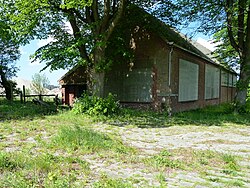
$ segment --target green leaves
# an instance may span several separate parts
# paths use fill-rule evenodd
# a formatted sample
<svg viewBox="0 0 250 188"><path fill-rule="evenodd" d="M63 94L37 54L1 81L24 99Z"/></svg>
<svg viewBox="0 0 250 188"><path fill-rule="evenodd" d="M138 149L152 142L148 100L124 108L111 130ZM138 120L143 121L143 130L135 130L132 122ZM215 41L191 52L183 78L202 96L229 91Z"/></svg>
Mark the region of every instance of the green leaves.
<svg viewBox="0 0 250 188"><path fill-rule="evenodd" d="M73 109L73 112L77 114L85 113L89 115L102 115L107 116L117 114L120 110L120 106L118 101L116 101L114 95L110 94L105 98L101 98L94 96L89 96L86 94L83 95L83 96L75 101Z"/></svg>
<svg viewBox="0 0 250 188"><path fill-rule="evenodd" d="M37 94L44 94L48 91L46 91L46 87L49 85L49 81L47 77L46 78L45 74L42 75L37 73L33 75L32 78L32 83L31 87L33 91Z"/></svg>
<svg viewBox="0 0 250 188"><path fill-rule="evenodd" d="M93 1L94 0L72 0L74 1L70 0L65 0L62 2L64 3L59 6L63 9L67 9L78 8L82 9L87 6L91 6Z"/></svg>

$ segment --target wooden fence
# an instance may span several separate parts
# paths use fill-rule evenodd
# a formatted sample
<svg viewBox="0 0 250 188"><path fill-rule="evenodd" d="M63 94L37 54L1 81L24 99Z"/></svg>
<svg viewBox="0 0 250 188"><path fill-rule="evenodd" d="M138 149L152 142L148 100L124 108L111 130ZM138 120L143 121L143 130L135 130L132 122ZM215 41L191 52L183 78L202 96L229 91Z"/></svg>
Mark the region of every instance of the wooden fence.
<svg viewBox="0 0 250 188"><path fill-rule="evenodd" d="M38 97L39 100L42 101L42 97L56 97L54 98L58 99L58 96L54 94L48 94L50 95L42 94L30 94L26 95L25 85L24 87L23 85L23 90L18 94L14 94L13 97L20 97L20 101L25 103L27 98L32 97ZM7 95L0 95L0 97L4 97Z"/></svg>

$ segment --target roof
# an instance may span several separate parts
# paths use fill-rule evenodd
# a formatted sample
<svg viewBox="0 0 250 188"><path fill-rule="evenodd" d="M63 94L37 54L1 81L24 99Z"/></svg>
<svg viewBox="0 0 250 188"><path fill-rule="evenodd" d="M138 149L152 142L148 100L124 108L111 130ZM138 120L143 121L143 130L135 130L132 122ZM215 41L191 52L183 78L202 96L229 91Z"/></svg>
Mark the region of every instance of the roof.
<svg viewBox="0 0 250 188"><path fill-rule="evenodd" d="M211 51L205 47L198 43L189 39L179 32L165 23L158 19L154 16L146 12L145 10L134 5L130 5L130 7L126 10L125 14L125 18L123 19L121 23L118 27L123 28L121 31L123 31L123 32L118 32L121 36L124 31L129 28L126 26L133 27L139 26L142 28L152 32L159 36L161 39L169 44L173 44L173 45L199 57L204 59L212 64L219 66L231 72L235 72L226 68L217 61L213 56ZM68 72L63 76L61 77L59 81L62 80L71 74L79 68L79 66L75 66ZM111 54L112 56L115 54Z"/></svg>
<svg viewBox="0 0 250 188"><path fill-rule="evenodd" d="M129 25L137 24L154 33L160 37L166 42L177 47L189 52L190 53L200 57L206 60L210 63L221 67L231 72L235 73L236 72L223 66L213 55L211 51L199 43L188 38L176 30L165 23L158 19L154 16L148 13L144 10L134 5L131 5L129 9L126 17L129 21Z"/></svg>
<svg viewBox="0 0 250 188"><path fill-rule="evenodd" d="M86 76L85 71L86 73L86 68L84 66L80 65L77 65L71 69L58 80L59 84L62 85L79 84L79 83L84 84L86 84L87 80L86 82Z"/></svg>
<svg viewBox="0 0 250 188"><path fill-rule="evenodd" d="M163 39L164 41L174 43L174 44L192 52L204 58L209 58L204 54L191 43L189 39L175 29L158 19L154 16L148 13L144 10L134 5L131 5L126 14L126 18L128 19L129 25L137 25L150 31L154 33Z"/></svg>

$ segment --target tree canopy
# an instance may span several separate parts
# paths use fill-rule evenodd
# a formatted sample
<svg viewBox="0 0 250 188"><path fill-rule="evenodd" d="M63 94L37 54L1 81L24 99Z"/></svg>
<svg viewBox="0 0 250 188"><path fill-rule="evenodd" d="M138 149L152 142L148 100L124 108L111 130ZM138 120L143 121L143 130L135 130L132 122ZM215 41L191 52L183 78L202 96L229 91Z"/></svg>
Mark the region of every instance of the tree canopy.
<svg viewBox="0 0 250 188"><path fill-rule="evenodd" d="M245 104L247 96L247 88L249 87L250 73L250 0L227 0L225 1L221 0L217 1L207 0L200 0L196 1L192 0L181 0L176 3L179 8L179 18L181 19L181 23L187 25L191 22L196 22L198 26L197 31L205 33L213 34L215 41L220 43L216 51L219 59L225 62L229 65L238 65L240 72L238 84L238 90L236 98L236 102L241 106Z"/></svg>
<svg viewBox="0 0 250 188"><path fill-rule="evenodd" d="M105 59L104 55L106 44L114 29L121 19L125 9L131 3L139 5L148 8L153 6L158 1L142 0L86 0L69 0L65 1L57 0L44 0L40 1L26 0L1 0L0 2L3 11L7 12L7 17L12 21L9 25L18 32L20 39L24 44L34 39L44 39L52 37L53 41L37 50L33 57L35 62L37 60L46 62L46 66L52 69L64 68L71 67L77 64L86 64L90 66L102 64ZM162 4L166 8L171 5L170 1L163 1ZM161 12L163 18L173 18L165 12ZM69 28L65 25L70 25L70 28Z"/></svg>
<svg viewBox="0 0 250 188"><path fill-rule="evenodd" d="M6 97L8 100L12 100L12 95L14 83L9 80L14 76L15 76L18 69L15 64L15 62L20 56L19 46L13 35L13 33L4 20L0 20L0 34L1 32L0 39L0 86L1 86L5 89Z"/></svg>
<svg viewBox="0 0 250 188"><path fill-rule="evenodd" d="M32 81L31 88L34 93L39 94L46 94L47 92L46 88L47 88L50 83L48 79L45 74L39 74L37 73L32 76Z"/></svg>

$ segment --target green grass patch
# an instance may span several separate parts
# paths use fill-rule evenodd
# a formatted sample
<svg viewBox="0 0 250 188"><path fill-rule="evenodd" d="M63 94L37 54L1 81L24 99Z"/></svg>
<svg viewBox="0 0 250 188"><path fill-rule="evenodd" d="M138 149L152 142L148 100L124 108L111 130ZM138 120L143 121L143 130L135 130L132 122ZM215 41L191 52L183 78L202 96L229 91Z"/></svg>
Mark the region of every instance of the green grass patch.
<svg viewBox="0 0 250 188"><path fill-rule="evenodd" d="M53 145L57 146L61 148L67 148L74 151L79 149L84 152L89 153L96 152L102 150L108 150L120 153L128 153L132 151L133 151L133 149L122 144L122 142L113 139L106 135L92 130L84 127L75 126L73 127L64 127L59 131L58 135L54 138Z"/></svg>
<svg viewBox="0 0 250 188"><path fill-rule="evenodd" d="M132 184L129 182L123 179L120 178L116 179L107 177L109 176L103 175L102 175L101 179L98 181L94 183L93 187L96 188L133 188Z"/></svg>
<svg viewBox="0 0 250 188"><path fill-rule="evenodd" d="M181 161L180 160L176 160L171 158L172 154L168 151L167 150L163 150L163 151L156 155L155 156L144 159L145 164L152 166L157 169L163 169L161 170L168 168L175 169L179 169L183 168L183 165Z"/></svg>
<svg viewBox="0 0 250 188"><path fill-rule="evenodd" d="M29 118L42 117L40 116L55 114L56 110L56 107L52 104L54 103L49 103L49 107L39 106L41 105L35 105L34 103L30 102L22 103L19 101L15 101L11 102L4 100L0 100L0 121L11 120L15 120Z"/></svg>
<svg viewBox="0 0 250 188"><path fill-rule="evenodd" d="M233 104L224 104L216 106L210 106L206 107L206 108L177 113L170 117L167 112L157 112L149 110L124 109L122 109L121 113L113 117L109 117L105 119L99 119L99 120L108 122L112 125L119 126L133 125L140 128L153 128L174 126L178 125L179 126L191 125L202 126L222 126L227 125L225 126L232 125L250 125L250 117L248 113L240 114L234 113Z"/></svg>
<svg viewBox="0 0 250 188"><path fill-rule="evenodd" d="M47 153L42 153L39 155L35 156L28 153L20 152L15 152L11 153L5 152L0 152L0 170L1 174L0 181L0 185L3 187L18 187L16 188L23 187L70 187L76 180L75 176L76 176L75 170L79 170L83 176L83 174L87 176L90 174L90 170L89 163L76 157L69 157L58 156Z"/></svg>
<svg viewBox="0 0 250 188"><path fill-rule="evenodd" d="M6 170L11 171L16 169L20 167L21 167L21 165L18 161L16 156L12 153L0 152L0 171L2 171Z"/></svg>
<svg viewBox="0 0 250 188"><path fill-rule="evenodd" d="M221 157L224 163L225 163L224 165L224 169L222 171L223 173L232 175L236 175L238 171L242 170L241 169L239 165L238 166L237 158L236 156L229 154L223 154Z"/></svg>

